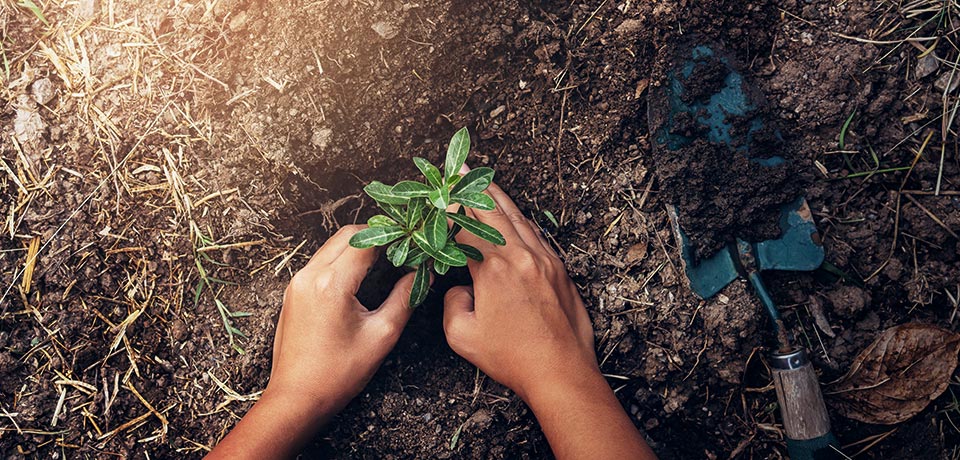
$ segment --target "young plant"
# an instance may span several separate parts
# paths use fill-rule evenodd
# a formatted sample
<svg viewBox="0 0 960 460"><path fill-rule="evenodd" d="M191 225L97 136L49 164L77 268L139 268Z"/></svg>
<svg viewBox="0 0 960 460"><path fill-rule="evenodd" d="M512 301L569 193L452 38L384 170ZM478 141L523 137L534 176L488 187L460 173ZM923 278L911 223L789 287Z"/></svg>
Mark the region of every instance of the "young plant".
<svg viewBox="0 0 960 460"><path fill-rule="evenodd" d="M448 148L443 172L423 158L413 158L414 163L425 177L425 182L402 181L391 187L375 180L363 189L384 213L370 218L367 223L369 227L359 232L350 239L350 246L362 249L388 245L386 255L394 266L416 268L415 280L410 296L410 307L417 307L425 300L429 287L429 272L431 268L439 275L443 275L452 267L465 267L468 258L481 262L484 256L474 247L456 242L455 236L462 229L496 245L506 245L502 234L494 228L467 216L464 208L493 210L496 206L492 198L482 192L493 182L494 169L483 167L474 169L462 176L458 174L470 151L470 137L466 128L462 128L452 138ZM458 212L446 211L451 204L460 204ZM454 224L448 227L448 220Z"/></svg>

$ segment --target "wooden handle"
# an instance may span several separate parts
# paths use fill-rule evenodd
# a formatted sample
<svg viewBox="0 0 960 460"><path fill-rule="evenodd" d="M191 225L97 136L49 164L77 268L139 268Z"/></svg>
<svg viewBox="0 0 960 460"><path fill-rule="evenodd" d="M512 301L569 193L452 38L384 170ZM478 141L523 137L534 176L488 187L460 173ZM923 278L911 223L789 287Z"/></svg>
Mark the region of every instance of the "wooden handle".
<svg viewBox="0 0 960 460"><path fill-rule="evenodd" d="M771 355L771 368L785 431L789 439L801 441L815 439L831 433L830 422L816 374L804 350L788 353Z"/></svg>

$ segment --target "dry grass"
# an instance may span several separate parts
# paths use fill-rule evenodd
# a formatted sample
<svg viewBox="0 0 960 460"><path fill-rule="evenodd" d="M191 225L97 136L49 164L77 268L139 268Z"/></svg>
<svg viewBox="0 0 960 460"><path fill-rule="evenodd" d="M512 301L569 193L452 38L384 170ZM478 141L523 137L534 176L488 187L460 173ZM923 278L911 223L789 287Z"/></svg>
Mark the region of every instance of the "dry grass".
<svg viewBox="0 0 960 460"><path fill-rule="evenodd" d="M212 149L212 130L206 100L232 97L231 88L217 77L224 62L213 59L225 44L223 25L212 20L215 2L179 2L170 10L129 1L105 0L97 17L81 16L82 2L36 1L36 10L7 0L0 3L0 95L6 112L36 111L49 128L39 140L7 136L0 142L0 181L3 237L0 246L0 322L15 329L0 334L0 357L16 357L16 361L2 363L29 376L14 389L9 374L1 375L0 442L23 453L52 442L69 457L72 451L123 456L131 447L169 444L170 425L228 412L231 402L255 400L259 394L241 395L214 374L229 375L244 338L242 318L250 314L233 311L225 298L238 289L232 280L269 267L279 273L301 249L272 239L230 233L223 222L238 208L249 208L240 189L225 187L203 155ZM184 347L171 325L210 323L205 338L219 362L192 362L165 351ZM47 104L36 104L20 96L31 94L35 80L49 79L58 92ZM223 260L228 251L247 251L254 259L255 270L236 269ZM196 28L196 34L156 33L165 20ZM185 452L208 450L209 439L181 440ZM188 368L167 377L162 369Z"/></svg>

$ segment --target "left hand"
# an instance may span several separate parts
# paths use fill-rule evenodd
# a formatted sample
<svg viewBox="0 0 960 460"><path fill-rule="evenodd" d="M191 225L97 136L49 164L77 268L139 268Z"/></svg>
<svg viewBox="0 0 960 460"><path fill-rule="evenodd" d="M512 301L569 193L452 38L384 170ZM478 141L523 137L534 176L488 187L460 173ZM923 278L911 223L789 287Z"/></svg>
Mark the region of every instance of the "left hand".
<svg viewBox="0 0 960 460"><path fill-rule="evenodd" d="M320 411L339 410L363 389L397 341L412 312L408 302L414 275L408 274L399 280L386 300L377 310L370 311L361 304L355 295L377 257L376 249L357 249L349 246L349 239L366 225L345 226L331 237L293 278L286 290L276 332L271 377L264 394L296 393L303 403Z"/></svg>
<svg viewBox="0 0 960 460"><path fill-rule="evenodd" d="M349 238L367 226L354 225L342 228L319 249L303 269L294 276L286 290L275 336L271 377L263 396L207 458L293 458L316 431L347 405L367 384L397 341L412 312L408 305L414 277L412 273L401 278L380 308L369 312L356 298L361 283L378 256L375 249L360 250L349 246Z"/></svg>

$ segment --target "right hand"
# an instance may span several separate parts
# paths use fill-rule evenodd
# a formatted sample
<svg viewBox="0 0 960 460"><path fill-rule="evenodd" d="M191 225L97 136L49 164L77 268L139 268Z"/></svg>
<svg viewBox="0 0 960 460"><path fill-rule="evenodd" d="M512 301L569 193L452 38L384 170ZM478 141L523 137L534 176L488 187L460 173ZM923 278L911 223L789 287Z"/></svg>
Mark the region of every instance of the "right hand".
<svg viewBox="0 0 960 460"><path fill-rule="evenodd" d="M467 209L470 216L498 229L507 241L505 246L494 245L463 231L456 236L459 242L477 247L484 255L484 262L470 261L468 268L474 282L473 287L459 286L451 289L445 296L444 329L448 342L452 349L492 378L513 390L525 401L540 388L546 388L589 373L600 373L595 354L593 329L581 297L559 258L534 223L525 218L510 198L494 183L485 192L497 202L497 209L490 211Z"/></svg>

